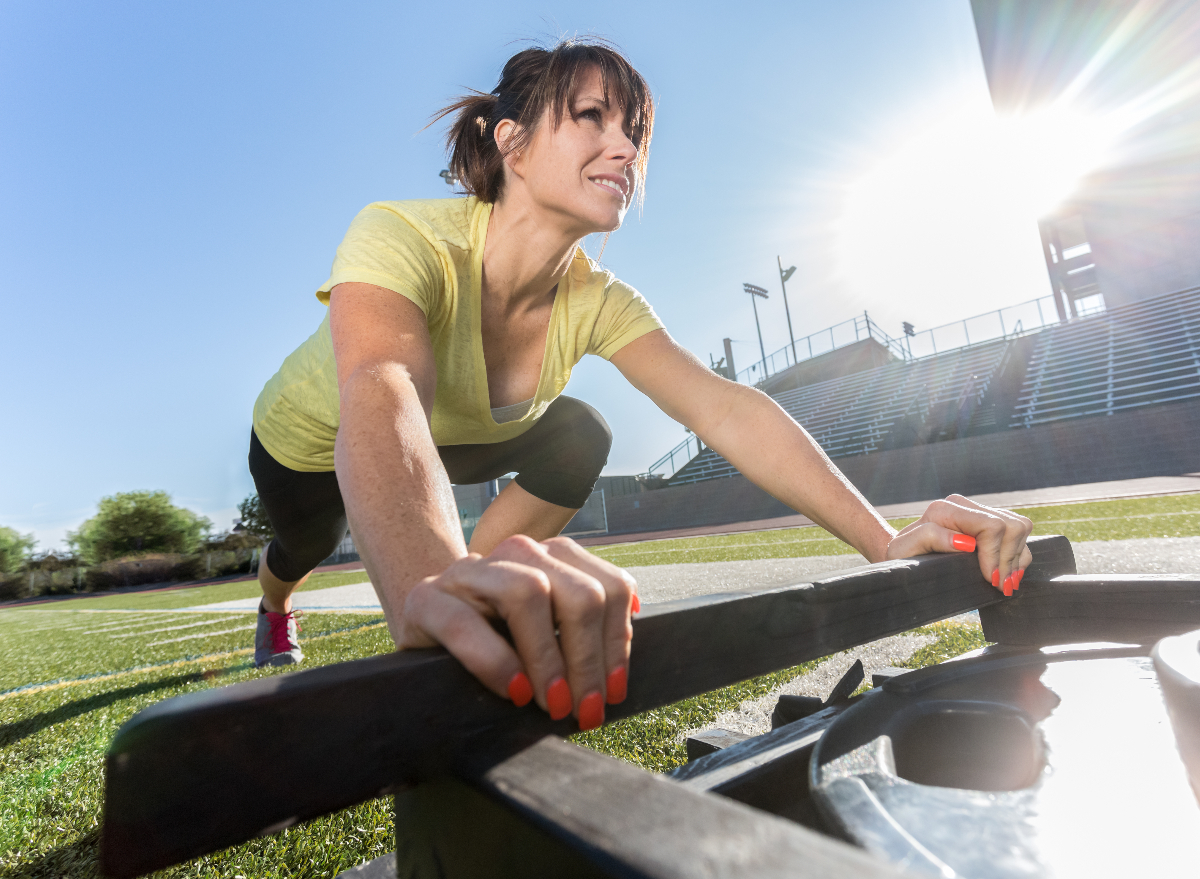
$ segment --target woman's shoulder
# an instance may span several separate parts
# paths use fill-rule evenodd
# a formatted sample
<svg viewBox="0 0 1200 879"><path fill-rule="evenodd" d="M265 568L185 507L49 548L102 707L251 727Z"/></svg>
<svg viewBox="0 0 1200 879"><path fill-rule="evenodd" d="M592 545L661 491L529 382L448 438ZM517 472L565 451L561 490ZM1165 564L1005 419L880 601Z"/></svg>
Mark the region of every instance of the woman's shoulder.
<svg viewBox="0 0 1200 879"><path fill-rule="evenodd" d="M473 230L481 210L487 207L474 197L468 197L373 202L360 211L354 222L354 226L386 229L403 234L410 229L434 244L443 244L464 250L470 250Z"/></svg>
<svg viewBox="0 0 1200 879"><path fill-rule="evenodd" d="M604 267L597 261L588 256L582 247L578 247L570 270L572 274L571 289L602 298L640 296L634 288L617 278L614 273Z"/></svg>

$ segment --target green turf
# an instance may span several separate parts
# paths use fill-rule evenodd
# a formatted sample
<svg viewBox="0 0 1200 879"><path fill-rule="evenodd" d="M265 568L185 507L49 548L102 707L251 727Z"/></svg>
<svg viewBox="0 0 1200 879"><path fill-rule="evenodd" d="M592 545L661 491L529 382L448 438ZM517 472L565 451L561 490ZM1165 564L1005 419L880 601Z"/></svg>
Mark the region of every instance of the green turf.
<svg viewBox="0 0 1200 879"><path fill-rule="evenodd" d="M1019 511L1034 521L1036 533L1065 535L1074 542L1139 538L1183 537L1200 536L1200 494L1182 495L1107 501L1024 509Z"/></svg>
<svg viewBox="0 0 1200 879"><path fill-rule="evenodd" d="M34 654L58 655L61 664L51 675L68 681L45 689L32 688L0 697L0 876L47 877L96 875L96 837L101 805L103 755L117 728L133 714L163 698L286 671L275 669L254 670L245 651L251 632L176 643L144 652L100 635L91 635L92 649L78 654L78 637L52 624L55 616L69 624L84 618L133 618L138 615L25 611L0 612L0 642L5 646L2 667L8 683L35 684L45 680L46 669L31 661ZM391 848L390 806L381 800L167 871L162 876L326 877ZM303 635L308 666L353 659L391 649L390 639L378 616L316 614L308 616ZM151 614L155 620L179 620L171 615ZM20 674L21 656L32 671ZM207 661L187 662L196 655L209 655ZM153 664L149 667L120 671L130 665ZM106 675L90 679L69 680L87 675Z"/></svg>
<svg viewBox="0 0 1200 879"><path fill-rule="evenodd" d="M1064 534L1073 541L1110 540L1134 538L1200 536L1200 494L1094 502L1016 510L1035 522L1034 534ZM699 562L818 556L855 553L853 549L817 527L804 527L711 536L665 539L590 548L593 553L623 567ZM902 528L915 519L905 518L889 520L893 527Z"/></svg>
<svg viewBox="0 0 1200 879"><path fill-rule="evenodd" d="M165 610L261 596L260 587L255 579L140 592L131 592L59 599L55 601L43 603L39 607L68 608L75 611L86 610L136 609L141 610ZM364 571L351 572L314 573L297 591L308 591L343 585L366 582L367 576Z"/></svg>
<svg viewBox="0 0 1200 879"><path fill-rule="evenodd" d="M1200 494L1084 503L1018 510L1035 521L1035 534L1064 534L1074 541L1126 539L1137 537L1173 537L1200 536ZM591 548L592 553L625 567L667 564L853 554L852 548L817 527L805 527L712 536L666 539ZM254 580L197 586L184 589L102 595L67 599L43 605L81 610L130 609L170 609L251 597L260 594ZM362 571L315 574L301 587L303 591L361 582L367 578ZM902 528L914 519L908 518L890 520L893 527Z"/></svg>

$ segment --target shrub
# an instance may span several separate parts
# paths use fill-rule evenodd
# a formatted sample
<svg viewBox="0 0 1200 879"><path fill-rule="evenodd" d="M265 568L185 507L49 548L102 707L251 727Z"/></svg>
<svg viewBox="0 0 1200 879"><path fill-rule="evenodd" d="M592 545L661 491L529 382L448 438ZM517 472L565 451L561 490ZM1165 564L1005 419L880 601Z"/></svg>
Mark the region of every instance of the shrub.
<svg viewBox="0 0 1200 879"><path fill-rule="evenodd" d="M238 508L241 518L241 530L259 539L264 546L275 536L272 527L258 495L252 494L239 503Z"/></svg>
<svg viewBox="0 0 1200 879"><path fill-rule="evenodd" d="M85 561L94 564L135 555L190 553L199 547L205 533L213 525L209 520L190 511L173 505L165 492L138 491L113 495L102 499L96 516L85 521L76 532L68 532L68 543Z"/></svg>
<svg viewBox="0 0 1200 879"><path fill-rule="evenodd" d="M36 543L32 534L23 535L11 528L0 526L0 574L10 574L18 572L28 560Z"/></svg>

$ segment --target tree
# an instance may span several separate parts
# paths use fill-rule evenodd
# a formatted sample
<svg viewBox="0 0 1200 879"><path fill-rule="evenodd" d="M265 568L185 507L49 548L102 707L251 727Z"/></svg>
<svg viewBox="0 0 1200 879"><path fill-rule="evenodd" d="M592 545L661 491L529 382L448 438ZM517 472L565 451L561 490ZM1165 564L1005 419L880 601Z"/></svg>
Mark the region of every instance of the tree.
<svg viewBox="0 0 1200 879"><path fill-rule="evenodd" d="M139 491L115 494L100 501L97 515L85 521L78 530L67 534L68 544L86 561L93 564L125 556L164 552L187 553L195 551L212 525L211 521L189 510L174 506L169 495L162 491Z"/></svg>
<svg viewBox="0 0 1200 879"><path fill-rule="evenodd" d="M35 539L32 534L23 535L8 527L0 526L0 573L16 573L28 559L36 543Z"/></svg>
<svg viewBox="0 0 1200 879"><path fill-rule="evenodd" d="M241 518L241 525L243 530L260 539L264 545L274 538L273 529L258 495L252 494L239 503L238 508Z"/></svg>

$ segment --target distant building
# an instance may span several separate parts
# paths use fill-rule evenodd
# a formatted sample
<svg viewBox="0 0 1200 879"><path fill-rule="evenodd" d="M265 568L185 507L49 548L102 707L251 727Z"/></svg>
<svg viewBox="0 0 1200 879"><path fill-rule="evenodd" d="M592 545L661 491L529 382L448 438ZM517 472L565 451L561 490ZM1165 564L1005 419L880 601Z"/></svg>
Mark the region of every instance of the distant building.
<svg viewBox="0 0 1200 879"><path fill-rule="evenodd" d="M971 0L993 105L1001 115L1034 111L1058 103L1082 115L1118 121L1120 130L1100 168L1086 177L1067 202L1039 221L1044 253L1060 316L1064 319L1104 307L1111 308L1200 285L1200 2L1181 0Z"/></svg>

